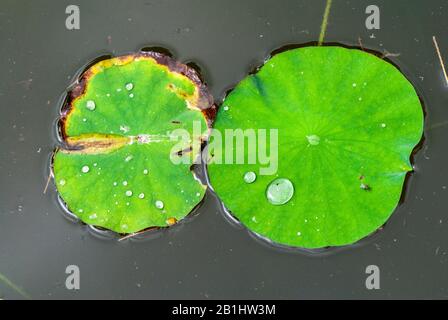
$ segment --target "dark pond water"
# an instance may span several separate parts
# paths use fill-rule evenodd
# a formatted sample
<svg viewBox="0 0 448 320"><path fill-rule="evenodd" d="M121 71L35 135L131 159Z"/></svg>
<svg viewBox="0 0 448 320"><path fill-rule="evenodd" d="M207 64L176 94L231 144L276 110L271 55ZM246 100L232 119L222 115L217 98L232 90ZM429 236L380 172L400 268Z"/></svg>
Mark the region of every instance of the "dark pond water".
<svg viewBox="0 0 448 320"><path fill-rule="evenodd" d="M106 54L122 54L146 46L167 47L180 61L198 63L213 94L217 100L275 49L290 43L304 43L317 40L325 1L150 1L77 1L81 11L81 30L69 31L65 27L67 1L20 1L6 0L0 8L0 142L0 272L35 298L211 298L448 298L448 178L446 142L448 135L448 92L432 42L432 36L436 34L443 54L448 61L448 3L444 1L374 1L381 11L381 29L373 31L365 29L365 8L371 1L333 1L326 41L358 46L358 37L365 48L401 54L390 58L414 84L425 102L426 116L425 144L414 160L416 169L409 182L405 198L384 229L367 242L332 254L314 257L304 254L275 250L256 241L245 231L228 222L217 198L209 191L204 203L190 222L144 241L108 241L95 236L87 228L63 219L53 185L43 195L48 173L48 160L55 144L53 129L61 96L77 70L94 58ZM81 290L71 292L65 288L66 266L79 265L81 273ZM381 269L381 289L372 291L365 288L366 266L374 264ZM21 298L17 293L0 282L0 298Z"/></svg>

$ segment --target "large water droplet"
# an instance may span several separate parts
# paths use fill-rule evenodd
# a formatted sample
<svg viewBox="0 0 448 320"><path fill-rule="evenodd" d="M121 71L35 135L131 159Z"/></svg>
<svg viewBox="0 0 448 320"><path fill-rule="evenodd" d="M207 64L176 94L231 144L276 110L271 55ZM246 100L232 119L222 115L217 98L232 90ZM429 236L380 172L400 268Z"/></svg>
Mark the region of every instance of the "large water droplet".
<svg viewBox="0 0 448 320"><path fill-rule="evenodd" d="M133 83L127 83L125 86L125 87L128 91L132 90L134 86Z"/></svg>
<svg viewBox="0 0 448 320"><path fill-rule="evenodd" d="M163 209L164 205L165 204L161 201L159 200L158 199L155 203L156 208L161 209Z"/></svg>
<svg viewBox="0 0 448 320"><path fill-rule="evenodd" d="M87 109L92 111L95 110L96 106L94 101L92 100L88 100L86 103L86 107Z"/></svg>
<svg viewBox="0 0 448 320"><path fill-rule="evenodd" d="M250 171L245 173L243 178L245 182L249 184L254 182L256 179L256 174L254 172Z"/></svg>
<svg viewBox="0 0 448 320"><path fill-rule="evenodd" d="M89 166L83 166L81 170L82 170L83 173L88 173L90 170Z"/></svg>
<svg viewBox="0 0 448 320"><path fill-rule="evenodd" d="M294 189L293 185L291 181L285 178L277 178L268 185L266 192L266 196L269 202L274 205L282 205L288 202L292 197L294 193Z"/></svg>
<svg viewBox="0 0 448 320"><path fill-rule="evenodd" d="M316 135L310 135L306 136L306 137L310 145L318 145L320 142L320 137Z"/></svg>

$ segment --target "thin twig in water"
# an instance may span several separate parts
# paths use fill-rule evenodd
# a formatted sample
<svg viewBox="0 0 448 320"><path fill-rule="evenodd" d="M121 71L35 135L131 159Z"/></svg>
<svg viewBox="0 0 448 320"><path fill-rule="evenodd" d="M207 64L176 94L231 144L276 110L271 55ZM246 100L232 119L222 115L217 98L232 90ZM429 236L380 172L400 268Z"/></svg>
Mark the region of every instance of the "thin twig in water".
<svg viewBox="0 0 448 320"><path fill-rule="evenodd" d="M50 170L50 173L49 173L47 181L44 189L43 194L46 194L47 191L50 183L51 179L53 176L52 172Z"/></svg>
<svg viewBox="0 0 448 320"><path fill-rule="evenodd" d="M119 238L118 240L119 242L122 241L132 238L137 235L139 234L137 233L132 233L130 234L129 234L125 236Z"/></svg>
<svg viewBox="0 0 448 320"><path fill-rule="evenodd" d="M432 125L427 129L430 130L434 129L448 125L448 121L442 121L444 122L440 122Z"/></svg>
<svg viewBox="0 0 448 320"><path fill-rule="evenodd" d="M332 0L327 0L323 18L321 26L321 29L319 38L318 45L321 46L324 40L325 35L328 23L328 19L332 2Z"/></svg>
<svg viewBox="0 0 448 320"><path fill-rule="evenodd" d="M31 300L31 298L25 291L15 284L5 276L4 275L0 273L0 282L2 282L25 298Z"/></svg>
<svg viewBox="0 0 448 320"><path fill-rule="evenodd" d="M119 242L122 241L133 238L134 237L145 233L149 231L147 230L143 230L141 231L135 232L124 236L118 239Z"/></svg>
<svg viewBox="0 0 448 320"><path fill-rule="evenodd" d="M443 59L439 48L437 40L435 36L432 37L433 41L439 60L443 73L447 85L448 87L448 76L445 67Z"/></svg>
<svg viewBox="0 0 448 320"><path fill-rule="evenodd" d="M364 49L361 37L358 37L358 43L361 49L364 50Z"/></svg>
<svg viewBox="0 0 448 320"><path fill-rule="evenodd" d="M401 53L391 53L386 50L384 50L383 53L382 57L383 59L387 57L397 57L401 55Z"/></svg>

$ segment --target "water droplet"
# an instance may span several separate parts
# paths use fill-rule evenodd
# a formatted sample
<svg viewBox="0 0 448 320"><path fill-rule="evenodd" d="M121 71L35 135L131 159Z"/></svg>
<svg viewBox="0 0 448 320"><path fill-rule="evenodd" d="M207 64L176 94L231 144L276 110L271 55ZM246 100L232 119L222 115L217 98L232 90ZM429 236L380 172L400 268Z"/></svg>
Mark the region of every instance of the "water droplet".
<svg viewBox="0 0 448 320"><path fill-rule="evenodd" d="M301 236L301 232L299 230L297 233L297 236Z"/></svg>
<svg viewBox="0 0 448 320"><path fill-rule="evenodd" d="M140 193L138 197L141 199L144 199L145 197L144 193L141 193L141 195Z"/></svg>
<svg viewBox="0 0 448 320"><path fill-rule="evenodd" d="M127 190L129 191L125 191L127 192L125 193L127 197L131 197L133 193L131 190Z"/></svg>
<svg viewBox="0 0 448 320"><path fill-rule="evenodd" d="M294 193L294 188L292 183L289 179L283 178L278 178L270 183L266 191L266 196L269 202L274 205L282 205L288 202L292 197Z"/></svg>
<svg viewBox="0 0 448 320"><path fill-rule="evenodd" d="M229 107L227 105L222 108L226 111L230 110L229 109Z"/></svg>
<svg viewBox="0 0 448 320"><path fill-rule="evenodd" d="M164 207L164 203L162 201L158 200L155 202L155 204L156 208L161 209L165 208Z"/></svg>
<svg viewBox="0 0 448 320"><path fill-rule="evenodd" d="M382 128L385 128L386 126L385 122L384 124L383 122L381 125Z"/></svg>
<svg viewBox="0 0 448 320"><path fill-rule="evenodd" d="M127 83L125 86L126 90L130 91L131 90L132 90L134 86L133 83Z"/></svg>
<svg viewBox="0 0 448 320"><path fill-rule="evenodd" d="M114 182L113 185L116 186L119 184L116 182Z"/></svg>
<svg viewBox="0 0 448 320"><path fill-rule="evenodd" d="M83 122L86 122L88 120L85 118L83 118Z"/></svg>
<svg viewBox="0 0 448 320"><path fill-rule="evenodd" d="M86 108L91 111L95 110L96 106L94 101L92 100L88 100L86 103Z"/></svg>
<svg viewBox="0 0 448 320"><path fill-rule="evenodd" d="M355 87L358 85L355 83L353 83L352 86Z"/></svg>
<svg viewBox="0 0 448 320"><path fill-rule="evenodd" d="M196 195L198 197L201 195L199 194L201 193L197 192Z"/></svg>
<svg viewBox="0 0 448 320"><path fill-rule="evenodd" d="M120 131L124 131L122 132L126 133L130 131L130 128L127 126L123 125L120 126Z"/></svg>
<svg viewBox="0 0 448 320"><path fill-rule="evenodd" d="M63 186L67 183L66 182L64 179L61 179L59 182L60 185Z"/></svg>
<svg viewBox="0 0 448 320"><path fill-rule="evenodd" d="M122 182L123 186L127 186L128 184L128 182L126 181L124 181Z"/></svg>
<svg viewBox="0 0 448 320"><path fill-rule="evenodd" d="M97 218L97 214L93 214L89 216L89 219L93 219L92 220Z"/></svg>
<svg viewBox="0 0 448 320"><path fill-rule="evenodd" d="M125 162L128 162L132 160L133 158L134 157L130 155L125 158Z"/></svg>
<svg viewBox="0 0 448 320"><path fill-rule="evenodd" d="M250 171L245 173L243 178L245 182L249 184L252 183L256 180L256 176L255 172Z"/></svg>
<svg viewBox="0 0 448 320"><path fill-rule="evenodd" d="M128 95L130 96L128 97L133 98L134 96L134 94L132 93Z"/></svg>
<svg viewBox="0 0 448 320"><path fill-rule="evenodd" d="M150 172L146 169L144 169L143 172L144 175L146 175Z"/></svg>
<svg viewBox="0 0 448 320"><path fill-rule="evenodd" d="M83 166L81 170L82 170L83 173L88 173L90 170L89 166Z"/></svg>
<svg viewBox="0 0 448 320"><path fill-rule="evenodd" d="M307 139L310 145L318 145L320 142L320 137L316 135L310 135L305 137L307 138Z"/></svg>

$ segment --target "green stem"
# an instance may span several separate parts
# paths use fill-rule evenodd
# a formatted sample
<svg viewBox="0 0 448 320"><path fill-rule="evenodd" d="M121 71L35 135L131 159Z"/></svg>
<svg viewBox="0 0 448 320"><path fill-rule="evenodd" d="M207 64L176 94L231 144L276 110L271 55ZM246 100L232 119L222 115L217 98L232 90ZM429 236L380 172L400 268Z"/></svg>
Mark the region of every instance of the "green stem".
<svg viewBox="0 0 448 320"><path fill-rule="evenodd" d="M328 19L332 2L332 0L327 0L323 18L321 26L321 29L319 38L318 45L321 46L324 40L325 35L327 27L328 21Z"/></svg>

